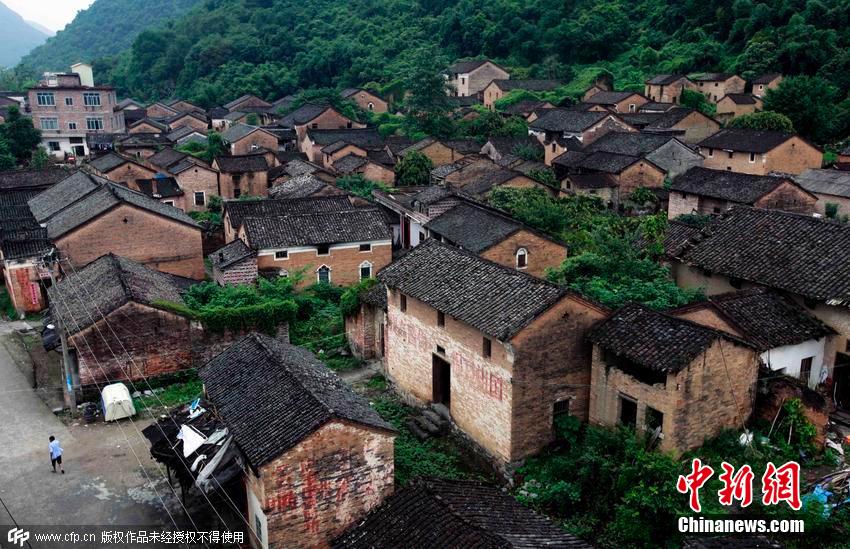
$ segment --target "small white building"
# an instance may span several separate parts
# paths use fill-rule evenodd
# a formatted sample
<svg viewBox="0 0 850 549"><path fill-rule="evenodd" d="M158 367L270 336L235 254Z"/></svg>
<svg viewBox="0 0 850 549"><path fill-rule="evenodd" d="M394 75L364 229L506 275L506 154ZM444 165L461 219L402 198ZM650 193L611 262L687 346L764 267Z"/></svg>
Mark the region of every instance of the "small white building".
<svg viewBox="0 0 850 549"><path fill-rule="evenodd" d="M735 335L749 342L759 351L761 360L770 370L804 381L811 389L825 381L829 372L824 363L826 340L836 332L807 311L803 306L763 287L754 287L735 292L713 295L706 301L673 310L671 314Z"/></svg>

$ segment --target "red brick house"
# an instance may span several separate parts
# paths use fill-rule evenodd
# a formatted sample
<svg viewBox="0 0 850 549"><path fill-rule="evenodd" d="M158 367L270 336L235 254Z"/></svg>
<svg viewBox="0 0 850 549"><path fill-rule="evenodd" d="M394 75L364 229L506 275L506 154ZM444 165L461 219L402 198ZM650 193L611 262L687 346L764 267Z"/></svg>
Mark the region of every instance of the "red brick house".
<svg viewBox="0 0 850 549"><path fill-rule="evenodd" d="M300 151L305 152L305 148L302 144L308 129L342 129L365 128L365 124L360 123L345 116L329 105L306 103L300 107L279 120L277 125L295 130Z"/></svg>
<svg viewBox="0 0 850 549"><path fill-rule="evenodd" d="M765 131L742 129L723 129L698 143L698 149L705 159L704 166L708 168L734 171L744 173L764 175L774 172L799 174L808 169L820 168L822 164L823 151L795 134L776 131Z"/></svg>
<svg viewBox="0 0 850 549"><path fill-rule="evenodd" d="M274 217L298 213L343 211L351 208L353 204L347 193L329 196L309 197L287 197L279 199L272 198L261 200L225 200L223 204L222 222L226 242L231 242L237 238L239 229L245 219L251 217Z"/></svg>
<svg viewBox="0 0 850 549"><path fill-rule="evenodd" d="M268 172L270 167L265 155L261 153L247 154L235 156L220 156L215 158L213 162L213 168L219 172L219 184L220 196L225 199L238 198L242 196L264 197L268 195L269 186L268 181Z"/></svg>
<svg viewBox="0 0 850 549"><path fill-rule="evenodd" d="M232 112L235 111L248 112L250 111L245 109L268 109L272 107L272 104L252 94L245 94L236 99L225 104L222 106Z"/></svg>
<svg viewBox="0 0 850 549"><path fill-rule="evenodd" d="M740 94L745 92L746 85L746 81L737 75L726 73L706 73L690 77L690 89L701 93L712 103L716 103L727 94L732 93Z"/></svg>
<svg viewBox="0 0 850 549"><path fill-rule="evenodd" d="M377 208L358 208L351 206L341 210L321 211L306 202L310 200L327 200L323 198L302 199L302 212L283 215L260 217L247 217L243 219L236 235L257 253L257 261L259 272L281 276L302 275L298 285L307 286L318 282L344 286L355 284L364 279L372 277L392 261L391 233L382 214Z"/></svg>
<svg viewBox="0 0 850 549"><path fill-rule="evenodd" d="M387 101L375 93L365 89L359 88L348 88L341 91L340 96L344 99L352 100L359 108L370 112L383 113L389 111L389 105Z"/></svg>
<svg viewBox="0 0 850 549"><path fill-rule="evenodd" d="M165 124L153 119L145 117L132 123L128 126L128 133L133 134L141 133L142 134L155 134L153 135L165 134L168 130L168 126Z"/></svg>
<svg viewBox="0 0 850 549"><path fill-rule="evenodd" d="M545 145L545 164L551 165L552 160L567 150L567 142L573 140L577 148L588 144L611 131L632 132L637 130L617 116L608 112L590 112L562 109L551 109L543 112L541 116L529 124L529 134L538 138Z"/></svg>
<svg viewBox="0 0 850 549"><path fill-rule="evenodd" d="M420 152L430 159L435 167L451 164L472 155L477 155L481 148L479 144L462 140L440 140L431 137L427 137L417 142L403 148L399 151L398 155L403 156L409 152L415 150Z"/></svg>
<svg viewBox="0 0 850 549"><path fill-rule="evenodd" d="M251 536L251 547L327 547L331 540L359 521L393 492L395 430L374 411L365 400L307 350L255 333L234 344L199 369L207 397L245 457L244 487L247 494L247 521L255 535Z"/></svg>
<svg viewBox="0 0 850 549"><path fill-rule="evenodd" d="M326 169L330 168L334 160L352 152L365 155L369 151L379 151L385 148L384 140L376 128L362 128L343 129L309 129L305 131L304 136L300 143L300 151L306 155L308 160Z"/></svg>
<svg viewBox="0 0 850 549"><path fill-rule="evenodd" d="M648 98L637 92L619 91L601 91L583 99L584 102L593 105L599 105L604 107L612 112L619 113L636 113L641 106L649 102Z"/></svg>
<svg viewBox="0 0 850 549"><path fill-rule="evenodd" d="M362 175L365 179L382 183L387 186L394 186L395 178L395 173L393 169L394 163L391 162L389 156L378 150L376 153L363 155L363 156L354 153L350 153L334 161L331 167L338 175L342 177L357 174Z"/></svg>
<svg viewBox="0 0 850 549"><path fill-rule="evenodd" d="M167 307L163 307L163 303L183 304L182 293L193 281L151 269L126 258L108 254L74 270L62 265L66 276L48 290L51 314L66 333L74 362L72 369L74 385L83 387L120 380L136 381L199 366L224 338L220 336L210 337L199 324Z"/></svg>
<svg viewBox="0 0 850 549"><path fill-rule="evenodd" d="M163 119L171 117L178 114L181 111L162 102L156 102L146 106L147 116L154 119Z"/></svg>
<svg viewBox="0 0 850 549"><path fill-rule="evenodd" d="M553 284L487 260L472 253L431 239L415 248L380 272L377 278L387 286L387 339L385 363L388 377L406 398L419 405L434 404L497 463L503 465L535 454L553 439L553 420L561 414L571 414L583 420L587 417L590 377L590 356L584 338L588 328L607 314L606 310Z"/></svg>
<svg viewBox="0 0 850 549"><path fill-rule="evenodd" d="M635 114L622 114L620 118L641 132L665 135L676 137L686 144L693 145L712 135L720 130L720 122L696 110L683 107L676 107L662 112L639 112Z"/></svg>
<svg viewBox="0 0 850 549"><path fill-rule="evenodd" d="M797 184L790 176L754 175L698 167L694 167L674 179L670 187L668 218L673 219L684 214L701 214L717 215L727 210L734 205L744 205L802 213L813 213L818 198Z"/></svg>
<svg viewBox="0 0 850 549"><path fill-rule="evenodd" d="M611 426L621 425L652 433L659 430L662 450L681 453L697 447L723 430L740 428L752 414L758 374L759 360L755 350L745 341L730 334L649 309L633 303L617 311L590 331L588 338L593 344L589 423Z"/></svg>
<svg viewBox="0 0 850 549"><path fill-rule="evenodd" d="M256 252L252 250L240 239L236 239L210 254L208 258L211 264L213 281L222 286L229 284L249 284L255 282L258 277L258 271L256 259Z"/></svg>
<svg viewBox="0 0 850 549"><path fill-rule="evenodd" d="M164 123L167 125L169 130L173 130L185 126L201 132L206 133L209 123L207 119L206 114L201 111L191 110L193 111L181 112L171 117L164 119Z"/></svg>
<svg viewBox="0 0 850 549"><path fill-rule="evenodd" d="M354 312L345 316L344 321L346 338L353 355L363 360L382 359L386 353L387 301L387 288L379 282L374 287L360 295L360 303L358 309Z"/></svg>
<svg viewBox="0 0 850 549"><path fill-rule="evenodd" d="M200 226L182 211L124 186L83 172L77 173L29 200L28 204L37 221L45 227L50 238L63 258L79 268L107 253L115 253L149 267L180 276L203 280L204 270Z"/></svg>
<svg viewBox="0 0 850 549"><path fill-rule="evenodd" d="M644 96L653 102L678 104L680 100L682 90L687 89L690 83L688 79L685 75L677 74L659 74L645 81L645 87Z"/></svg>
<svg viewBox="0 0 850 549"><path fill-rule="evenodd" d="M755 78L752 83L752 94L758 97L763 97L769 89L776 89L783 80L783 76L778 73L766 73Z"/></svg>
<svg viewBox="0 0 850 549"><path fill-rule="evenodd" d="M762 101L759 97L752 94L743 94L729 93L719 100L716 107L716 119L722 122L726 123L739 116L747 114L751 114L762 110L763 105Z"/></svg>
<svg viewBox="0 0 850 549"><path fill-rule="evenodd" d="M559 80L524 80L502 79L493 79L482 91L483 104L486 108L494 110L494 103L513 90L523 90L533 92L545 92L554 90L564 83Z"/></svg>
<svg viewBox="0 0 850 549"><path fill-rule="evenodd" d="M222 139L229 147L231 155L240 155L252 153L263 149L271 151L277 151L279 144L278 137L272 133L260 127L238 123L232 125L221 134Z"/></svg>
<svg viewBox="0 0 850 549"><path fill-rule="evenodd" d="M667 172L646 158L632 155L606 152L591 152L567 151L553 160L552 164L557 178L563 182L569 175L597 174L610 176L616 182L620 197L625 198L639 187L650 188L663 188ZM562 186L562 191L570 191L569 187Z"/></svg>
<svg viewBox="0 0 850 549"><path fill-rule="evenodd" d="M95 174L113 181L123 183L129 183L139 179L150 179L156 176L157 171L132 158L125 157L117 153L111 152L88 161L87 165L91 167Z"/></svg>
<svg viewBox="0 0 850 549"><path fill-rule="evenodd" d="M206 211L211 196L220 196L219 183L219 173L211 166L199 159L166 146L147 159L147 164L158 168L161 173L173 176L185 196L184 203L181 209L185 211Z"/></svg>

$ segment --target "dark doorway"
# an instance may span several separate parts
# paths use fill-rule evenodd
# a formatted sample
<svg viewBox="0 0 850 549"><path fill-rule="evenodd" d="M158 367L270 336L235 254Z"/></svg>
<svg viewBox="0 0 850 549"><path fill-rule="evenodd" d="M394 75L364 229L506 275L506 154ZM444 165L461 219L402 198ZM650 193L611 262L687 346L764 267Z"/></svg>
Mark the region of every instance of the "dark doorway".
<svg viewBox="0 0 850 549"><path fill-rule="evenodd" d="M444 405L450 407L450 384L451 380L450 371L450 363L434 353L433 358L433 401Z"/></svg>
<svg viewBox="0 0 850 549"><path fill-rule="evenodd" d="M833 372L834 381L836 385L835 392L835 397L838 407L844 410L850 410L850 354L840 353L836 354Z"/></svg>
<svg viewBox="0 0 850 549"><path fill-rule="evenodd" d="M382 323L380 326L380 347L379 352L381 357L385 356L386 351L385 332L385 325Z"/></svg>
<svg viewBox="0 0 850 549"><path fill-rule="evenodd" d="M406 249L410 247L411 240L410 237L410 233L411 229L410 224L410 219L405 216L402 222L402 247Z"/></svg>

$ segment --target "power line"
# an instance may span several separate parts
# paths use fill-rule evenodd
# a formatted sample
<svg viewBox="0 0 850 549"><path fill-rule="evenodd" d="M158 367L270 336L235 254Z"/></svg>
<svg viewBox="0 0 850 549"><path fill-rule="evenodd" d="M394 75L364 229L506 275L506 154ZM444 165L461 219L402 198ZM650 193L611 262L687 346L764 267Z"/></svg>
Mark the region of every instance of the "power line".
<svg viewBox="0 0 850 549"><path fill-rule="evenodd" d="M67 258L64 262L71 267L74 276L69 276L65 278L73 290L76 284L85 291L89 300L113 336L117 340L123 351L161 406L165 408L165 405L153 389L142 368L139 368L132 356L99 307L93 296L82 283L77 284L75 280L77 272L72 263ZM244 522L250 532L258 539L260 538L247 520L243 517L242 513L215 477L211 475L221 492L236 512L237 516ZM112 347L88 309L85 309L95 329L101 337L115 360L120 364L120 360L113 350ZM226 522L218 510L204 491L199 487L199 491L223 525L226 526ZM168 437L157 420L154 424L167 441ZM130 375L125 372L127 380L136 391L138 390ZM167 415L179 432L181 428L172 415ZM191 471L184 461L179 460L189 476L192 477ZM75 291L78 299L82 300L82 296ZM57 287L57 293L61 293Z"/></svg>
<svg viewBox="0 0 850 549"><path fill-rule="evenodd" d="M0 503L6 511L7 513L10 517L13 523L16 528L20 529L20 527L18 523L5 503L1 496L0 498ZM30 542L26 539L26 543L29 548L32 549Z"/></svg>
<svg viewBox="0 0 850 549"><path fill-rule="evenodd" d="M176 531L180 529L151 478L142 464L141 460L134 448L121 423L119 421L118 427L127 444L137 461L143 474L151 485L166 513L174 526ZM81 334L83 341L94 359L96 364L107 381L110 381L108 376L98 360L84 334ZM173 486L165 479L174 496L183 509L196 531L198 528L187 509L174 490ZM80 330L80 324L67 305L62 297L62 292L56 287L56 296L68 311L69 315L76 325L78 330ZM142 434L133 420L129 418L131 424L136 431L140 439L144 441ZM93 381L99 392L103 392L100 385L94 378ZM167 478L158 465L157 469L164 478ZM88 368L84 359L81 358L82 362ZM43 281L39 281L44 286Z"/></svg>

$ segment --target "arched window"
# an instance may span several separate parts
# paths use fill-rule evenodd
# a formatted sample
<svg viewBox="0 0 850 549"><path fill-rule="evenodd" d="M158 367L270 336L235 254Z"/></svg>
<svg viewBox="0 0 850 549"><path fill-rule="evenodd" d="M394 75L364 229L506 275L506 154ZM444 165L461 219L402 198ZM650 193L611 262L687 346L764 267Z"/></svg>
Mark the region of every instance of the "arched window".
<svg viewBox="0 0 850 549"><path fill-rule="evenodd" d="M325 265L321 265L317 270L317 281L320 283L331 283L331 269Z"/></svg>
<svg viewBox="0 0 850 549"><path fill-rule="evenodd" d="M519 248L516 253L516 269L525 269L527 266L527 259L528 253L525 248Z"/></svg>
<svg viewBox="0 0 850 549"><path fill-rule="evenodd" d="M360 280L368 279L372 277L372 265L369 261L364 261L359 265L360 273Z"/></svg>
<svg viewBox="0 0 850 549"><path fill-rule="evenodd" d="M368 109L369 111L373 111L374 109L374 104L371 102L369 102L368 105Z"/></svg>

